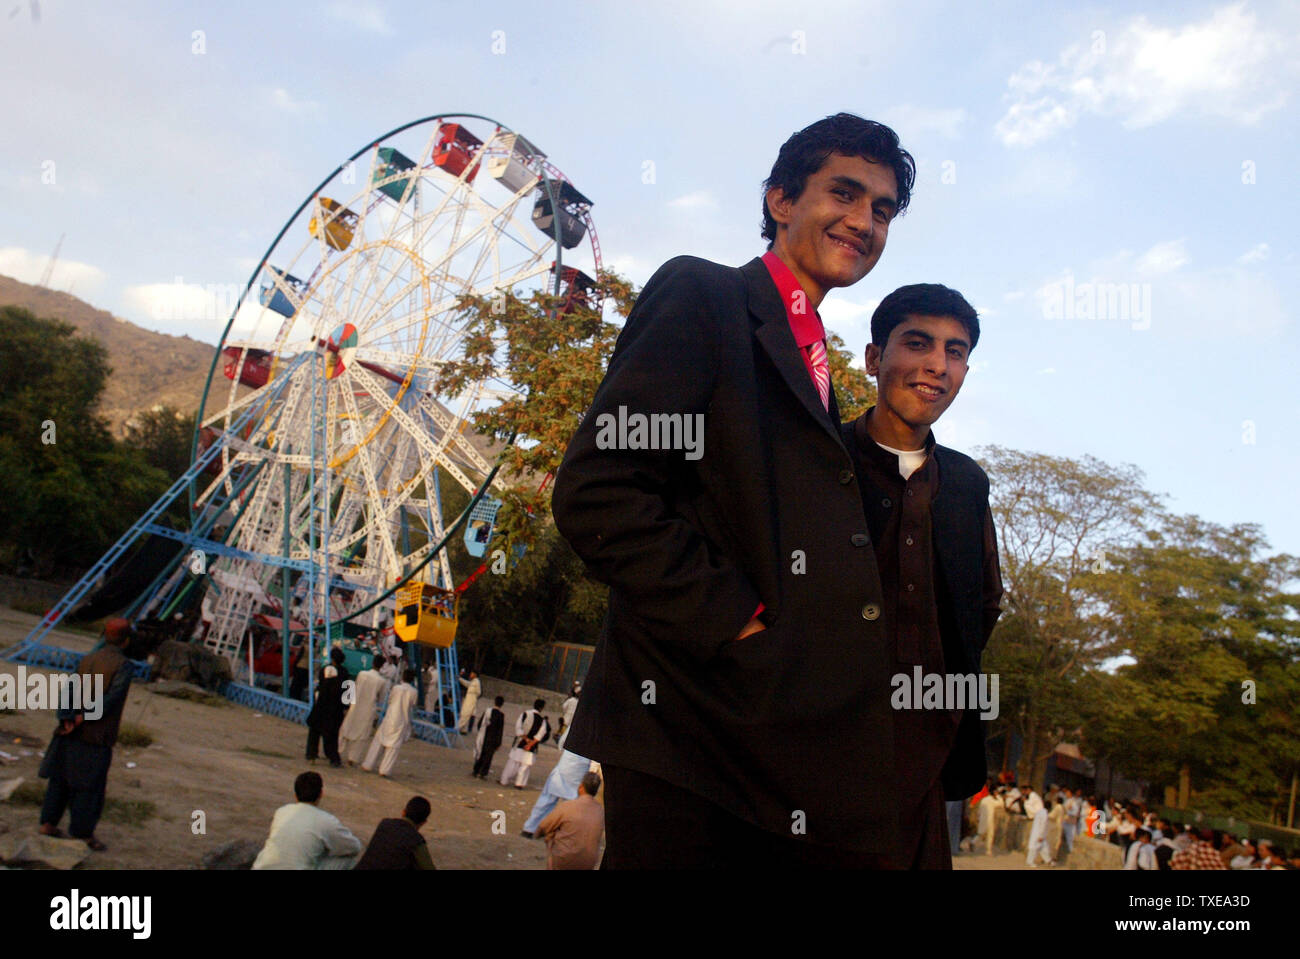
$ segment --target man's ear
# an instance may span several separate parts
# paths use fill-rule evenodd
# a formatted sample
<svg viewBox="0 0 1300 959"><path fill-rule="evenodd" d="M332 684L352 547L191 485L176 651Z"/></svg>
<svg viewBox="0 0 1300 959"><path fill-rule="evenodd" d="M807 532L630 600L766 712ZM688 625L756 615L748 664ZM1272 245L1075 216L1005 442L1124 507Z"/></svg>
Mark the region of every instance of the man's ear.
<svg viewBox="0 0 1300 959"><path fill-rule="evenodd" d="M779 187L773 187L766 191L765 198L770 215L780 225L788 224L790 217L790 209L791 203L785 197L783 189Z"/></svg>
<svg viewBox="0 0 1300 959"><path fill-rule="evenodd" d="M865 369L868 375L876 377L879 373L879 367L882 351L880 347L874 343L869 343L866 348L864 362L865 360Z"/></svg>

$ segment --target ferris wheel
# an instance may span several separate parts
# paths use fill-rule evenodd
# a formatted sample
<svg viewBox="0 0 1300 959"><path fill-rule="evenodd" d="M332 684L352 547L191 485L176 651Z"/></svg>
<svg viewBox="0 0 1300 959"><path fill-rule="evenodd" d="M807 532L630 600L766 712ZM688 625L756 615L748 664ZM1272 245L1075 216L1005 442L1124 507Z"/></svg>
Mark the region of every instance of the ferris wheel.
<svg viewBox="0 0 1300 959"><path fill-rule="evenodd" d="M482 378L453 397L438 395L433 382L444 364L462 358L470 328L459 307L462 296L525 297L540 289L561 296L564 310L595 303L600 250L587 198L526 137L482 116L441 114L401 127L355 153L302 203L269 247L224 332L205 390L194 453L208 457L207 471L191 485L191 518L196 529L219 531L224 546L213 562L203 603L204 645L235 660L252 618L275 609L311 625L346 619L365 609L366 626L378 626L385 611L373 602L422 566L421 581L447 590L454 585L443 536L453 517L443 508L449 483L472 493L500 490L492 449L471 428L472 414L517 393L509 381ZM476 508L480 542L495 501L489 498Z"/></svg>
<svg viewBox="0 0 1300 959"><path fill-rule="evenodd" d="M392 612L394 632L405 641L436 647L432 675L447 692L415 726L417 736L448 744L456 719L455 593L446 543L456 522L467 518L466 550L483 557L502 486L495 464L496 450L471 430L472 415L518 393L510 382L484 376L445 396L437 388L439 370L465 356L467 344L503 357L505 349L461 308L464 296L526 299L538 291L553 294L561 314L581 307L599 311L601 255L587 197L527 138L484 116L443 114L407 123L354 153L300 203L262 257L223 333L204 391L190 467L55 604L26 638L0 656L47 668L75 670L81 654L43 639L125 563L137 543L152 535L181 545L124 614L162 640L171 621L199 621L197 638L232 664L248 649L248 683L224 683L227 697L302 722L312 695L288 694L291 633L305 635L308 665L320 641L344 636L343 622L375 628ZM256 668L253 634L258 624L281 633L275 668ZM470 508L453 519L444 503L453 483L471 493ZM178 503L188 502L189 529L176 528L168 517ZM280 695L258 688L257 675L280 674Z"/></svg>

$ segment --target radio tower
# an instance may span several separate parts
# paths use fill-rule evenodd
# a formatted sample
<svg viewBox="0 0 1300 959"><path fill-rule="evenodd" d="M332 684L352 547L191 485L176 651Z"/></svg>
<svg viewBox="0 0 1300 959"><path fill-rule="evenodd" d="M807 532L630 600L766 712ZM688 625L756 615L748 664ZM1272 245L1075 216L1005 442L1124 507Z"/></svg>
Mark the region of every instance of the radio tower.
<svg viewBox="0 0 1300 959"><path fill-rule="evenodd" d="M64 232L60 237L43 273L41 277L38 285L45 288L49 288L52 273L58 259L62 244L66 236Z"/></svg>

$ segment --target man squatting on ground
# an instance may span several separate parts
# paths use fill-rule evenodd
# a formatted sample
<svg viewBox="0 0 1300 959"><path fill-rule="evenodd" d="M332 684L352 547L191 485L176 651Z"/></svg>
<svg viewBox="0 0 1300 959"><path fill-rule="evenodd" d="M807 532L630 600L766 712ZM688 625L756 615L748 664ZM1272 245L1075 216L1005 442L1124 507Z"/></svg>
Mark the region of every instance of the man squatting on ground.
<svg viewBox="0 0 1300 959"><path fill-rule="evenodd" d="M986 474L968 457L935 444L930 428L956 397L979 333L975 312L956 292L930 284L895 291L874 315L866 369L879 380L879 403L856 421L841 425L817 308L829 290L858 283L880 258L892 220L907 208L916 167L892 129L847 113L811 124L784 143L765 186L763 235L770 250L737 270L685 255L668 261L645 285L624 327L605 377L558 470L552 505L558 528L610 593L608 614L566 747L601 763L606 784L606 868L753 866L951 868L943 799L971 797L984 781L983 729L976 711L893 711L890 676L919 664L928 672L977 673L1001 593ZM703 417L703 455L601 441L599 423L627 412Z"/></svg>

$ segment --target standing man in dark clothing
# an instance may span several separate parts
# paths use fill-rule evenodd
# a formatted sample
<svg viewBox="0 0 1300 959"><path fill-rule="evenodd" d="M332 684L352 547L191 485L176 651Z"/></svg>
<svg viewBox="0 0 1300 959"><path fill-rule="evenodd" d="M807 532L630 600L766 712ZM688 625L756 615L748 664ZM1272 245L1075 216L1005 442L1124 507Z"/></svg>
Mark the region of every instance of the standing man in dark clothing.
<svg viewBox="0 0 1300 959"><path fill-rule="evenodd" d="M817 310L832 289L858 284L878 262L894 219L908 207L916 165L888 127L843 112L798 131L782 146L763 193L763 232L769 251L737 269L686 256L670 259L645 285L624 326L604 380L571 442L554 484L553 511L558 528L597 579L611 586L608 614L565 748L601 762L606 790L607 868L907 866L913 863L899 845L890 682L894 666L887 649L880 575L830 376L827 335Z"/></svg>
<svg viewBox="0 0 1300 959"><path fill-rule="evenodd" d="M318 746L323 738L325 754L331 765L339 768L342 764L338 748L339 734L348 706L344 701L345 683L352 678L344 665L345 655L340 647L333 647L330 652L330 664L323 667L318 678L315 703L308 717L309 733L305 757L312 762L318 758Z"/></svg>
<svg viewBox="0 0 1300 959"><path fill-rule="evenodd" d="M292 677L289 693L291 699L305 701L308 682L307 660L306 655L307 649L305 641L300 639L291 646Z"/></svg>
<svg viewBox="0 0 1300 959"><path fill-rule="evenodd" d="M978 314L958 292L938 284L916 284L898 289L883 299L872 318L872 341L866 351L866 371L878 380L878 403L843 429L844 441L852 456L882 586L885 648L890 651L895 676L960 674L978 676L982 651L998 619L1003 591L987 476L972 458L936 444L931 427L955 400L967 371L969 356L979 339ZM944 800L966 799L977 791L987 776L983 724L973 703L962 710L945 703L945 709L897 709L892 727L903 862L925 869L951 869L951 848L946 836Z"/></svg>
<svg viewBox="0 0 1300 959"><path fill-rule="evenodd" d="M388 818L380 822L363 855L354 868L358 870L432 870L436 868L431 858L426 840L420 833L430 814L431 806L427 799L416 795L408 801L400 818Z"/></svg>
<svg viewBox="0 0 1300 959"><path fill-rule="evenodd" d="M503 738L505 715L502 709L504 698L498 695L494 701L494 705L489 711L485 722L481 725L478 740L478 752L471 774L485 780L489 774L494 754L501 744Z"/></svg>
<svg viewBox="0 0 1300 959"><path fill-rule="evenodd" d="M93 835L104 806L107 777L132 674L132 666L123 651L130 641L134 632L128 620L114 617L105 626L104 645L83 657L77 667L83 693L81 709L62 702L57 713L59 725L40 767L39 775L49 780L40 818L41 834L57 837L63 835L57 826L65 809L70 809L69 834L84 841L92 850L102 851L107 847ZM86 693L92 689L98 702L86 703Z"/></svg>

